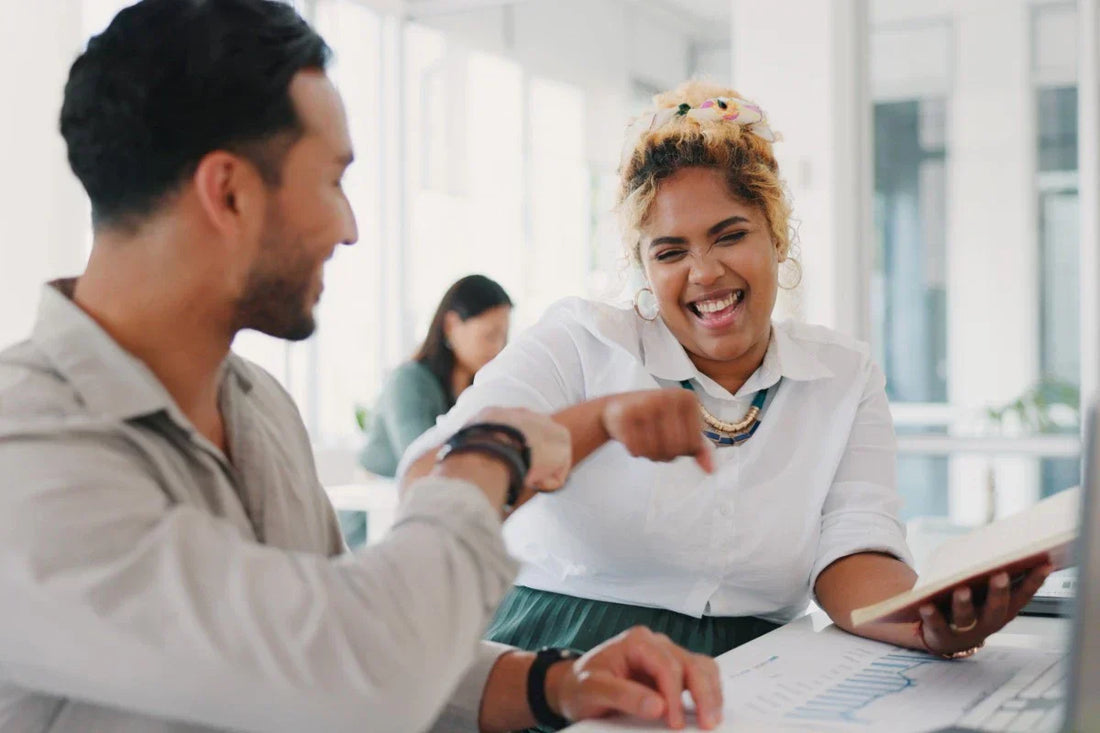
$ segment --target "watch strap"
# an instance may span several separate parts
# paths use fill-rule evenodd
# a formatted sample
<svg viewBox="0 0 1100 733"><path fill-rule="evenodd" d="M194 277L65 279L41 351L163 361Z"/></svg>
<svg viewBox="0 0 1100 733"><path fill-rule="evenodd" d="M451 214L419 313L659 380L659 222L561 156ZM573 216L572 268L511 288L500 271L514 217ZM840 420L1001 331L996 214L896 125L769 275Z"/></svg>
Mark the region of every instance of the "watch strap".
<svg viewBox="0 0 1100 733"><path fill-rule="evenodd" d="M569 721L551 709L546 696L546 678L549 667L558 662L576 659L580 656L579 652L563 648L546 647L538 650L527 676L527 700L529 708L538 724L555 730L559 730L569 725Z"/></svg>
<svg viewBox="0 0 1100 733"><path fill-rule="evenodd" d="M511 426L486 423L477 423L457 431L435 455L438 463L452 455L464 453L478 453L490 456L503 462L509 473L509 483L504 504L505 507L513 507L517 502L525 481L530 465L530 450L522 433Z"/></svg>

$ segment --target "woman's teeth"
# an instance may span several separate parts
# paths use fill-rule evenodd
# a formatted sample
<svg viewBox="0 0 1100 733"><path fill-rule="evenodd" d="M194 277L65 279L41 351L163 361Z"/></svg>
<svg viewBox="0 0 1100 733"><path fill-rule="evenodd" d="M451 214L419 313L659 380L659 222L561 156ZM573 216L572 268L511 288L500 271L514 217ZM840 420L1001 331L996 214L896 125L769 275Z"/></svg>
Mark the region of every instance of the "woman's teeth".
<svg viewBox="0 0 1100 733"><path fill-rule="evenodd" d="M744 297L744 290L736 290L724 298L701 301L692 304L692 308L702 315L714 313L724 310L742 301Z"/></svg>

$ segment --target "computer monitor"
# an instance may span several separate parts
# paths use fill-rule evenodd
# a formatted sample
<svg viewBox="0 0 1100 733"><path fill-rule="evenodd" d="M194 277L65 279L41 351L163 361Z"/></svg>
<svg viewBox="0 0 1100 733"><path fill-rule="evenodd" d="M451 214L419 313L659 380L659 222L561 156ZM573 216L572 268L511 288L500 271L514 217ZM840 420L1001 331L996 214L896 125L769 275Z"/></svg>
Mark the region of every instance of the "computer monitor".
<svg viewBox="0 0 1100 733"><path fill-rule="evenodd" d="M1065 730L1077 733L1092 733L1100 731L1100 624L1100 431L1098 407L1095 403L1088 411L1082 455L1084 463L1081 522L1077 549L1078 578L1068 676L1068 688Z"/></svg>

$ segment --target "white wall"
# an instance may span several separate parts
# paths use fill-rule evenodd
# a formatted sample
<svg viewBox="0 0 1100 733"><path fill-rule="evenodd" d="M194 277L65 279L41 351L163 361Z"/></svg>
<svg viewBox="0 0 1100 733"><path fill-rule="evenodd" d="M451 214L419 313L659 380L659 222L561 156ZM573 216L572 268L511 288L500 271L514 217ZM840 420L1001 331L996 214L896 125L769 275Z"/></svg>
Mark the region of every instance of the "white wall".
<svg viewBox="0 0 1100 733"><path fill-rule="evenodd" d="M1072 83L1075 44L1064 14L1035 13L1056 3L1021 0L936 0L921 3L877 0L871 5L879 41L874 72L876 100L943 94L948 100L947 139L947 193L948 400L965 414L980 414L984 406L1007 403L1035 384L1039 374L1039 285L1035 89L1036 83ZM950 460L950 504L953 517L964 522L979 522L985 511L984 487L991 464L985 456L957 456ZM1005 457L992 462L998 489L998 513L1003 514L1022 508L1037 498L1038 466L1034 459ZM1043 58L1034 58L1035 47L1045 49Z"/></svg>
<svg viewBox="0 0 1100 733"><path fill-rule="evenodd" d="M732 37L734 86L744 95L760 104L783 139L776 147L776 155L791 192L800 245L803 270L801 294L784 302L782 315L803 318L851 333L861 334L862 312L856 292L859 273L858 212L853 187L860 185L855 168L862 165L859 148L848 132L862 124L850 96L858 92L851 82L856 72L851 44L860 41L851 34L856 0L774 0L764 3L753 0L733 0Z"/></svg>
<svg viewBox="0 0 1100 733"><path fill-rule="evenodd" d="M1100 291L1088 286L1100 280L1100 173L1100 140L1086 133L1079 141L1080 210L1081 272L1081 291L1082 308L1081 331L1081 356L1083 365L1096 365L1100 360ZM1078 122L1081 132L1100 129L1100 0L1080 0L1078 47L1080 51L1079 104ZM1083 404L1096 398L1100 375L1095 369L1084 368L1082 372L1081 389Z"/></svg>
<svg viewBox="0 0 1100 733"><path fill-rule="evenodd" d="M68 170L63 142L58 130L58 116L68 69L83 39L79 3L62 0L43 0L39 2L4 2L4 20L0 24L0 83L5 99L0 118L0 314L0 346L25 338L32 323L41 283L56 276L78 274L82 268L89 229L86 200L78 183Z"/></svg>
<svg viewBox="0 0 1100 733"><path fill-rule="evenodd" d="M969 0L958 5L953 20L956 40L953 96L949 105L948 202L948 321L949 399L958 406L970 407L1009 402L1038 379L1039 318L1035 125L1030 68L1030 9L1025 3L1000 0ZM1003 511L1022 508L1037 498L1034 461L1005 459L998 462L999 502ZM982 485L986 462L973 457L952 460L952 504L961 518L981 517L981 495L971 488Z"/></svg>
<svg viewBox="0 0 1100 733"><path fill-rule="evenodd" d="M867 182L859 180L861 141L845 132L866 123L849 106L859 102L861 82L877 100L910 99L936 95L947 96L947 254L949 402L978 415L984 406L1009 402L1034 384L1038 377L1039 322L1035 83L1063 81L1075 57L1073 36L1062 17L1034 26L1033 14L1054 4L1044 0L775 0L767 3L733 0L732 38L734 85L761 104L785 139L775 148L791 191L800 234L804 274L802 295L786 304L789 314L865 336L866 302L857 302L866 292L867 283L858 276L874 243L857 227L853 196ZM952 516L961 521L978 521L983 513L986 457L953 457L950 472ZM1037 464L1033 459L1003 459L995 461L1001 514L1021 507L1037 498ZM850 35L865 7L874 25L873 67L865 70L850 52L861 40ZM1040 59L1032 59L1035 39L1063 36L1066 42Z"/></svg>
<svg viewBox="0 0 1100 733"><path fill-rule="evenodd" d="M683 29L667 23L665 18L649 12L645 6L620 0L555 0L551 2L521 2L506 8L496 7L466 10L411 19L442 31L476 49L505 56L519 63L531 74L572 84L584 89L589 112L587 134L589 157L594 164L616 166L622 132L632 111L629 98L630 80L636 78L664 89L675 85L688 75L692 40Z"/></svg>
<svg viewBox="0 0 1100 733"><path fill-rule="evenodd" d="M507 57L519 63L527 74L573 85L584 93L587 166L597 176L594 208L596 257L604 282L591 285L594 291L609 295L616 292L627 269L612 211L622 133L631 117L641 111L631 88L634 79L662 90L673 87L689 76L693 58L691 29L676 22L675 16L628 0L548 0L518 3L508 8L485 8L412 19L445 32L449 37L479 50ZM726 82L728 74L714 75L712 66L703 68L714 79ZM710 64L712 57L701 59Z"/></svg>

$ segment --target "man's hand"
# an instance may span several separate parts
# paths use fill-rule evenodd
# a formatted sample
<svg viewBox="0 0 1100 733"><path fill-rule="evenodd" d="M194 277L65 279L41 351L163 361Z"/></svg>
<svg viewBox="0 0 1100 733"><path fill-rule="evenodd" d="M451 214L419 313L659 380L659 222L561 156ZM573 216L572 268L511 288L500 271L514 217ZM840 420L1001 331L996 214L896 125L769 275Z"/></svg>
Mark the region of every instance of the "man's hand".
<svg viewBox="0 0 1100 733"><path fill-rule="evenodd" d="M573 721L619 713L649 720L663 719L671 728L684 728L685 718L681 697L684 690L688 690L695 703L698 725L705 729L713 729L722 720L722 693L718 666L712 658L690 652L678 646L662 634L657 634L645 627L638 626L616 636L574 661L557 663L548 670L546 681L547 701L555 712Z"/></svg>
<svg viewBox="0 0 1100 733"><path fill-rule="evenodd" d="M693 456L701 468L708 473L713 472L713 457L710 444L702 434L702 422L697 401L692 392L682 389L664 389L631 392L617 395L607 402L602 415L602 423L610 438L622 443L631 455L658 461L670 461L680 456Z"/></svg>
<svg viewBox="0 0 1100 733"><path fill-rule="evenodd" d="M531 453L531 464L526 481L526 486L536 491L554 491L563 485L572 465L571 437L569 431L549 416L523 408L490 407L480 411L470 422L475 423L502 423L515 428L524 434Z"/></svg>

